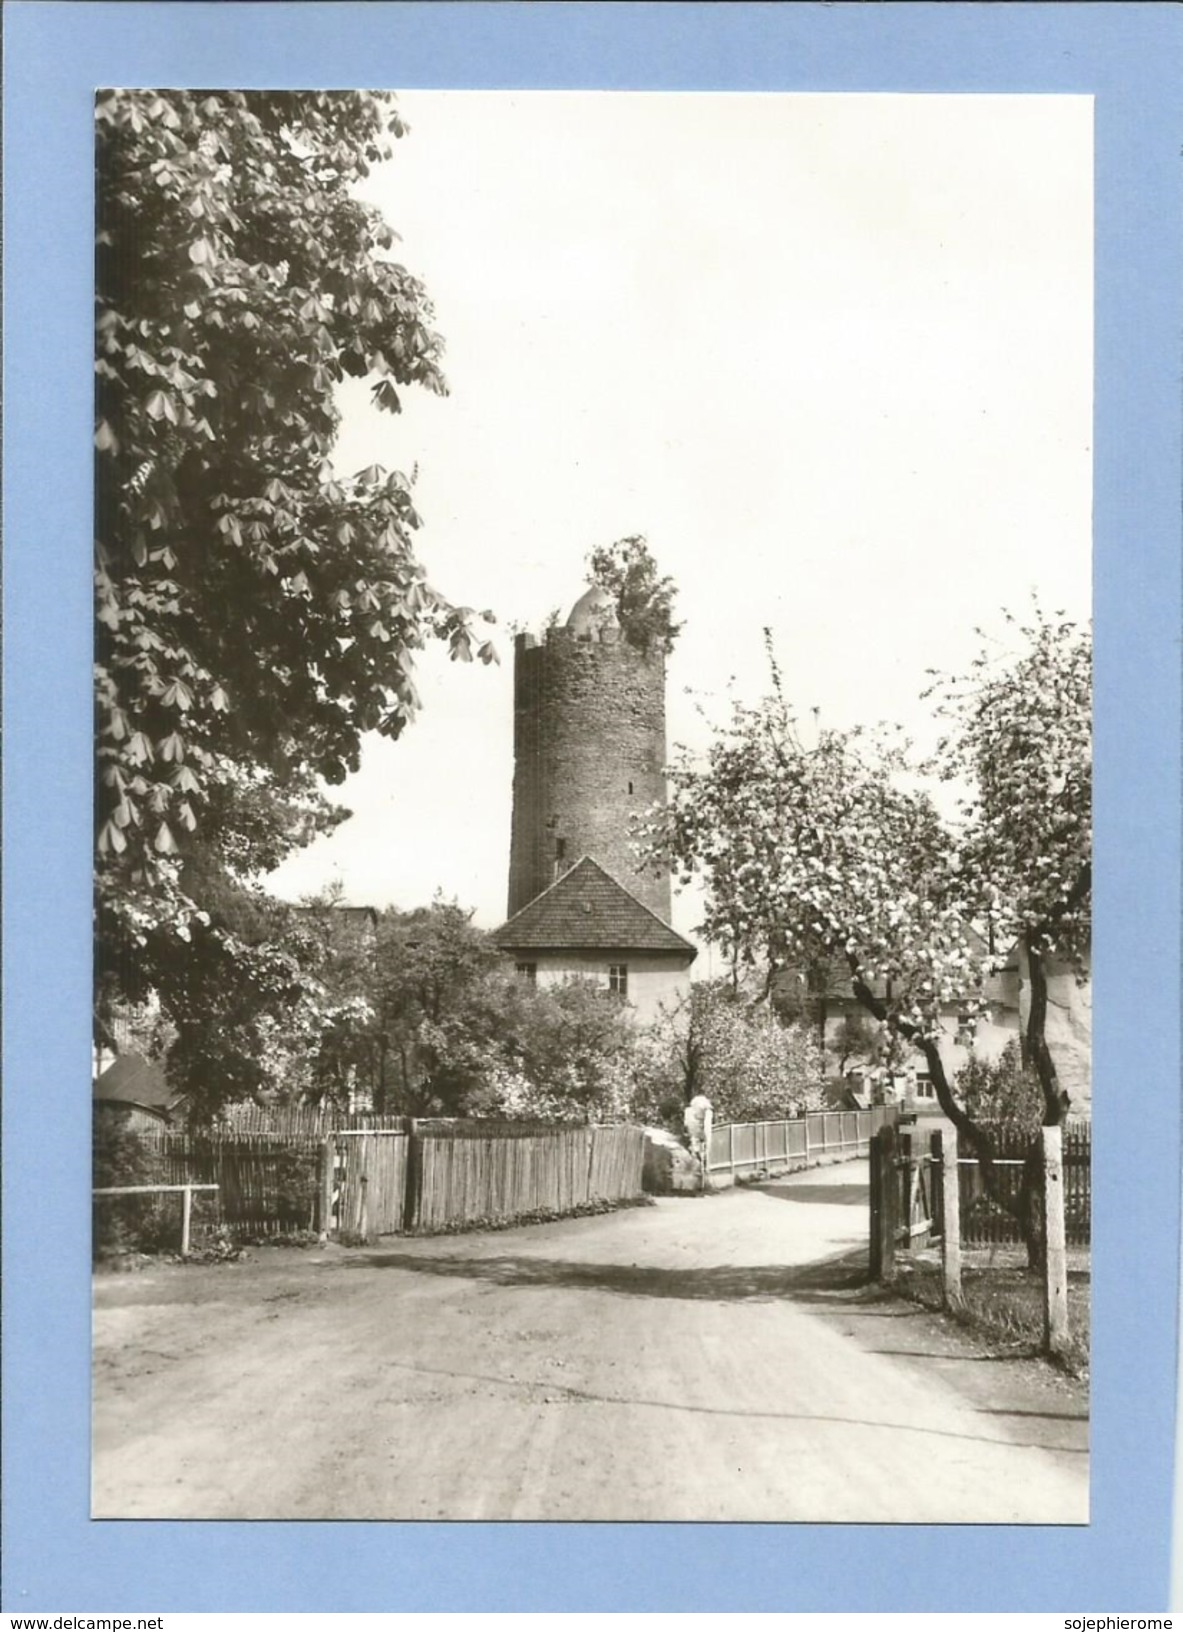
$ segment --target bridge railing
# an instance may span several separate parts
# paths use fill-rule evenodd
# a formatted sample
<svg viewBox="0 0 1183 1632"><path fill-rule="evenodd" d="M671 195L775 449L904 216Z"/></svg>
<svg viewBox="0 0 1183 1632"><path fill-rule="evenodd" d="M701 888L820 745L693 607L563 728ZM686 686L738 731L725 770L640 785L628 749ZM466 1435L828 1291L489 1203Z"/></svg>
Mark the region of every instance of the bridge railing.
<svg viewBox="0 0 1183 1632"><path fill-rule="evenodd" d="M717 1123L712 1130L707 1166L709 1175L730 1174L734 1179L762 1172L785 1172L811 1166L823 1160L849 1159L869 1154L872 1139L880 1128L898 1119L898 1107L877 1106L864 1110L840 1110L807 1113L796 1118L745 1123Z"/></svg>

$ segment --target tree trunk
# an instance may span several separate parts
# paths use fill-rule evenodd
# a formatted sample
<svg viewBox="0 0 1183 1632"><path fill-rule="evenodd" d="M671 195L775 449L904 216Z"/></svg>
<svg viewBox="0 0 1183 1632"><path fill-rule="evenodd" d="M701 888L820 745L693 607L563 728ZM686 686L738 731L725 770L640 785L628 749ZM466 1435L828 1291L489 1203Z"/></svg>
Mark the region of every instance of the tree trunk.
<svg viewBox="0 0 1183 1632"><path fill-rule="evenodd" d="M1018 1216L1016 1204L1000 1193L997 1172L994 1166L994 1146L991 1136L974 1122L954 1098L937 1045L914 1026L889 1013L886 1004L875 996L860 975L854 958L850 957L853 993L858 1001L895 1036L901 1037L922 1053L942 1111L977 1158L983 1186L989 1198L1013 1216Z"/></svg>
<svg viewBox="0 0 1183 1632"><path fill-rule="evenodd" d="M1046 1041L1046 1026L1048 1002L1047 972L1043 954L1033 943L1033 936L1023 939L1028 971L1030 998L1023 1040L1024 1056L1035 1070L1044 1099L1043 1126L1063 1125L1068 1113L1071 1098L1059 1085L1057 1071ZM1044 1167L1042 1145L1038 1138L1031 1146L1024 1166L1020 1203L1020 1216L1030 1271L1041 1271L1046 1263L1046 1229L1044 1195Z"/></svg>
<svg viewBox="0 0 1183 1632"><path fill-rule="evenodd" d="M1041 1140L1037 1137L1030 1147L1025 1160L1019 1202L1020 1213L1019 1218L1027 1253L1028 1269L1033 1272L1043 1270L1046 1260L1046 1229L1043 1150Z"/></svg>
<svg viewBox="0 0 1183 1632"><path fill-rule="evenodd" d="M376 1109L379 1114L386 1114L388 1110L387 1061L388 1048L386 1038L381 1036L378 1047L378 1063L376 1091Z"/></svg>
<svg viewBox="0 0 1183 1632"><path fill-rule="evenodd" d="M1042 952L1033 945L1031 937L1025 937L1023 943L1028 969L1030 998L1024 1036L1024 1053L1035 1071L1043 1094L1045 1108L1043 1122L1045 1126L1061 1125L1066 1119L1070 1103L1069 1095L1060 1088L1055 1065L1046 1041L1046 1025L1048 1001L1047 973Z"/></svg>

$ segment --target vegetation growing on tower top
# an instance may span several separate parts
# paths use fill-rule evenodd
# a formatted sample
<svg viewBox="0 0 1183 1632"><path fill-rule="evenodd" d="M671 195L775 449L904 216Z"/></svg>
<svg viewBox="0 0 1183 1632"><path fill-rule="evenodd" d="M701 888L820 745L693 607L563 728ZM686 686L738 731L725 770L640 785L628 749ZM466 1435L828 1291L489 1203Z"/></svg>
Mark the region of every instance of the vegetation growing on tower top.
<svg viewBox="0 0 1183 1632"><path fill-rule="evenodd" d="M659 576L656 563L643 535L632 535L592 551L588 559L588 582L601 587L613 596L621 629L627 642L644 653L656 646L668 655L683 625L673 620L672 608L678 589L672 578Z"/></svg>

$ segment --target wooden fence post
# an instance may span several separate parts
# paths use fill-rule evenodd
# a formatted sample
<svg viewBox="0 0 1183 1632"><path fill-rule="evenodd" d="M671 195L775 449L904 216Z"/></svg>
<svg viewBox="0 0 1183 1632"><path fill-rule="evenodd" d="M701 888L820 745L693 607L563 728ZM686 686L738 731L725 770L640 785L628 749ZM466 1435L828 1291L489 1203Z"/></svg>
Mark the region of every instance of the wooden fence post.
<svg viewBox="0 0 1183 1632"><path fill-rule="evenodd" d="M927 1189L928 1197L929 1240L943 1238L944 1195L942 1179L943 1171L942 1148L943 1141L940 1130L932 1130L929 1135L927 1151L922 1159L927 1161L928 1177Z"/></svg>
<svg viewBox="0 0 1183 1632"><path fill-rule="evenodd" d="M896 1137L894 1128L887 1124L877 1135L876 1146L878 1167L879 1227L878 1280L891 1283L895 1276L896 1237L899 1213L898 1200L899 1183L896 1168Z"/></svg>
<svg viewBox="0 0 1183 1632"><path fill-rule="evenodd" d="M873 1135L870 1142L869 1179L870 1216L869 1223L869 1273L872 1281L877 1281L881 1278L882 1260L882 1191L880 1150L877 1136Z"/></svg>
<svg viewBox="0 0 1183 1632"><path fill-rule="evenodd" d="M423 1141L416 1118L407 1118L406 1174L404 1197L405 1209L402 1230L408 1234L418 1227L423 1183Z"/></svg>
<svg viewBox="0 0 1183 1632"><path fill-rule="evenodd" d="M1062 1146L1062 1129L1056 1126L1042 1128L1046 1241L1044 1314L1045 1347L1052 1355L1063 1352L1069 1335Z"/></svg>
<svg viewBox="0 0 1183 1632"><path fill-rule="evenodd" d="M320 1156L319 1219L318 1239L322 1243L326 1242L332 1225L332 1207L336 1146L335 1138L331 1134L322 1141Z"/></svg>
<svg viewBox="0 0 1183 1632"><path fill-rule="evenodd" d="M951 1126L933 1135L934 1152L941 1164L943 1297L946 1308L959 1305L961 1301L960 1193L957 1131Z"/></svg>
<svg viewBox="0 0 1183 1632"><path fill-rule="evenodd" d="M881 1279L887 1282L894 1281L896 1270L897 1237L899 1225L899 1209L898 1143L896 1129L885 1127L882 1145L883 1157L882 1189L883 1249L883 1265Z"/></svg>
<svg viewBox="0 0 1183 1632"><path fill-rule="evenodd" d="M182 1209L182 1225L181 1254L182 1258L189 1256L190 1245L192 1190L191 1186L185 1185L183 1190Z"/></svg>
<svg viewBox="0 0 1183 1632"><path fill-rule="evenodd" d="M904 1240L904 1251L910 1253L912 1249L912 1200L915 1181L913 1139L911 1131L900 1133L897 1129L895 1138L897 1183L893 1186L893 1197L895 1212L893 1235L893 1252L899 1252L899 1236L902 1230Z"/></svg>

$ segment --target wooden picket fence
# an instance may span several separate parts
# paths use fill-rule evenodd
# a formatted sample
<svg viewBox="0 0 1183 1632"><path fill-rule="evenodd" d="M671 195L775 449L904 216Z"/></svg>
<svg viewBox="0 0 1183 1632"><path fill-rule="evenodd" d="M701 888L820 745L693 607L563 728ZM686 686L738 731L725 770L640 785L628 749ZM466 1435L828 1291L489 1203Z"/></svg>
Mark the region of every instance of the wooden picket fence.
<svg viewBox="0 0 1183 1632"><path fill-rule="evenodd" d="M971 1148L963 1142L959 1163L959 1179L962 1240L967 1247L1023 1244L1019 1218L986 1195L981 1174ZM1091 1123L1068 1122L1062 1130L1062 1153L1066 1242L1073 1247L1091 1245ZM1007 1201L1017 1202L1022 1188L1024 1168L1033 1138L1030 1130L998 1124L989 1129L993 1141L995 1177L1000 1194Z"/></svg>
<svg viewBox="0 0 1183 1632"><path fill-rule="evenodd" d="M891 1284L901 1261L921 1247L939 1246L944 1303L950 1309L961 1307L963 1245L963 1227L966 1169L976 1170L977 1163L960 1155L956 1130L950 1126L919 1132L887 1125L875 1135L870 1164L870 1278ZM1069 1198L1085 1194L1079 1182L1072 1186L1067 1179L1066 1147L1075 1146L1078 1167L1081 1150L1091 1144L1089 1128L1073 1124L1070 1129L1046 1127L1039 1131L1039 1160L1032 1170L1038 1177L1043 1224L1043 1284L1044 1348L1051 1354L1064 1353L1070 1340L1067 1257ZM1029 1132L1015 1135L1015 1156L997 1158L1021 1177L1033 1141Z"/></svg>
<svg viewBox="0 0 1183 1632"><path fill-rule="evenodd" d="M958 1146L957 1183L960 1244L966 1248L1024 1245L1020 1217L1006 1206L1020 1199L1028 1156L1037 1137L1029 1130L1005 1124L988 1128L993 1142L994 1179L1001 1198L998 1202L986 1194L979 1163L967 1141ZM894 1211L901 1242L922 1245L941 1239L944 1227L942 1186L935 1181L941 1161L941 1137L900 1129L894 1150ZM1066 1245L1089 1246L1091 1239L1091 1124L1083 1122L1067 1124L1061 1131L1061 1163ZM872 1216L876 1216L876 1173L872 1171Z"/></svg>
<svg viewBox="0 0 1183 1632"><path fill-rule="evenodd" d="M506 1131L490 1134L466 1124L430 1129L418 1124L413 1138L407 1228L428 1233L461 1223L505 1219L539 1213L567 1214L590 1203L624 1201L640 1197L644 1138L641 1129L626 1125L553 1127L533 1132Z"/></svg>
<svg viewBox="0 0 1183 1632"><path fill-rule="evenodd" d="M283 1106L269 1106L250 1103L224 1107L210 1132L225 1135L263 1134L320 1137L339 1130L407 1130L410 1118L399 1115L382 1115L371 1112L346 1112L330 1104Z"/></svg>
<svg viewBox="0 0 1183 1632"><path fill-rule="evenodd" d="M589 1203L626 1201L640 1197L644 1134L637 1127L429 1121L390 1118L396 1127L333 1127L324 1133L228 1130L140 1135L143 1184L217 1186L194 1200L194 1237L199 1241L213 1230L237 1240L308 1231L357 1241L400 1232L430 1233L482 1221L501 1221L540 1213L567 1214ZM96 1196L95 1208L143 1206L117 1197Z"/></svg>
<svg viewBox="0 0 1183 1632"><path fill-rule="evenodd" d="M140 1145L148 1161L153 1180L163 1184L217 1184L217 1194L202 1197L195 1208L195 1225L200 1229L220 1229L237 1239L317 1229L318 1225L318 1181L322 1140L310 1135L227 1133L153 1133L141 1136Z"/></svg>
<svg viewBox="0 0 1183 1632"><path fill-rule="evenodd" d="M327 1137L321 1144L322 1191L318 1217L323 1234L335 1233L340 1239L365 1241L381 1235L397 1233L405 1228L411 1143L410 1134L399 1130L344 1129Z"/></svg>

